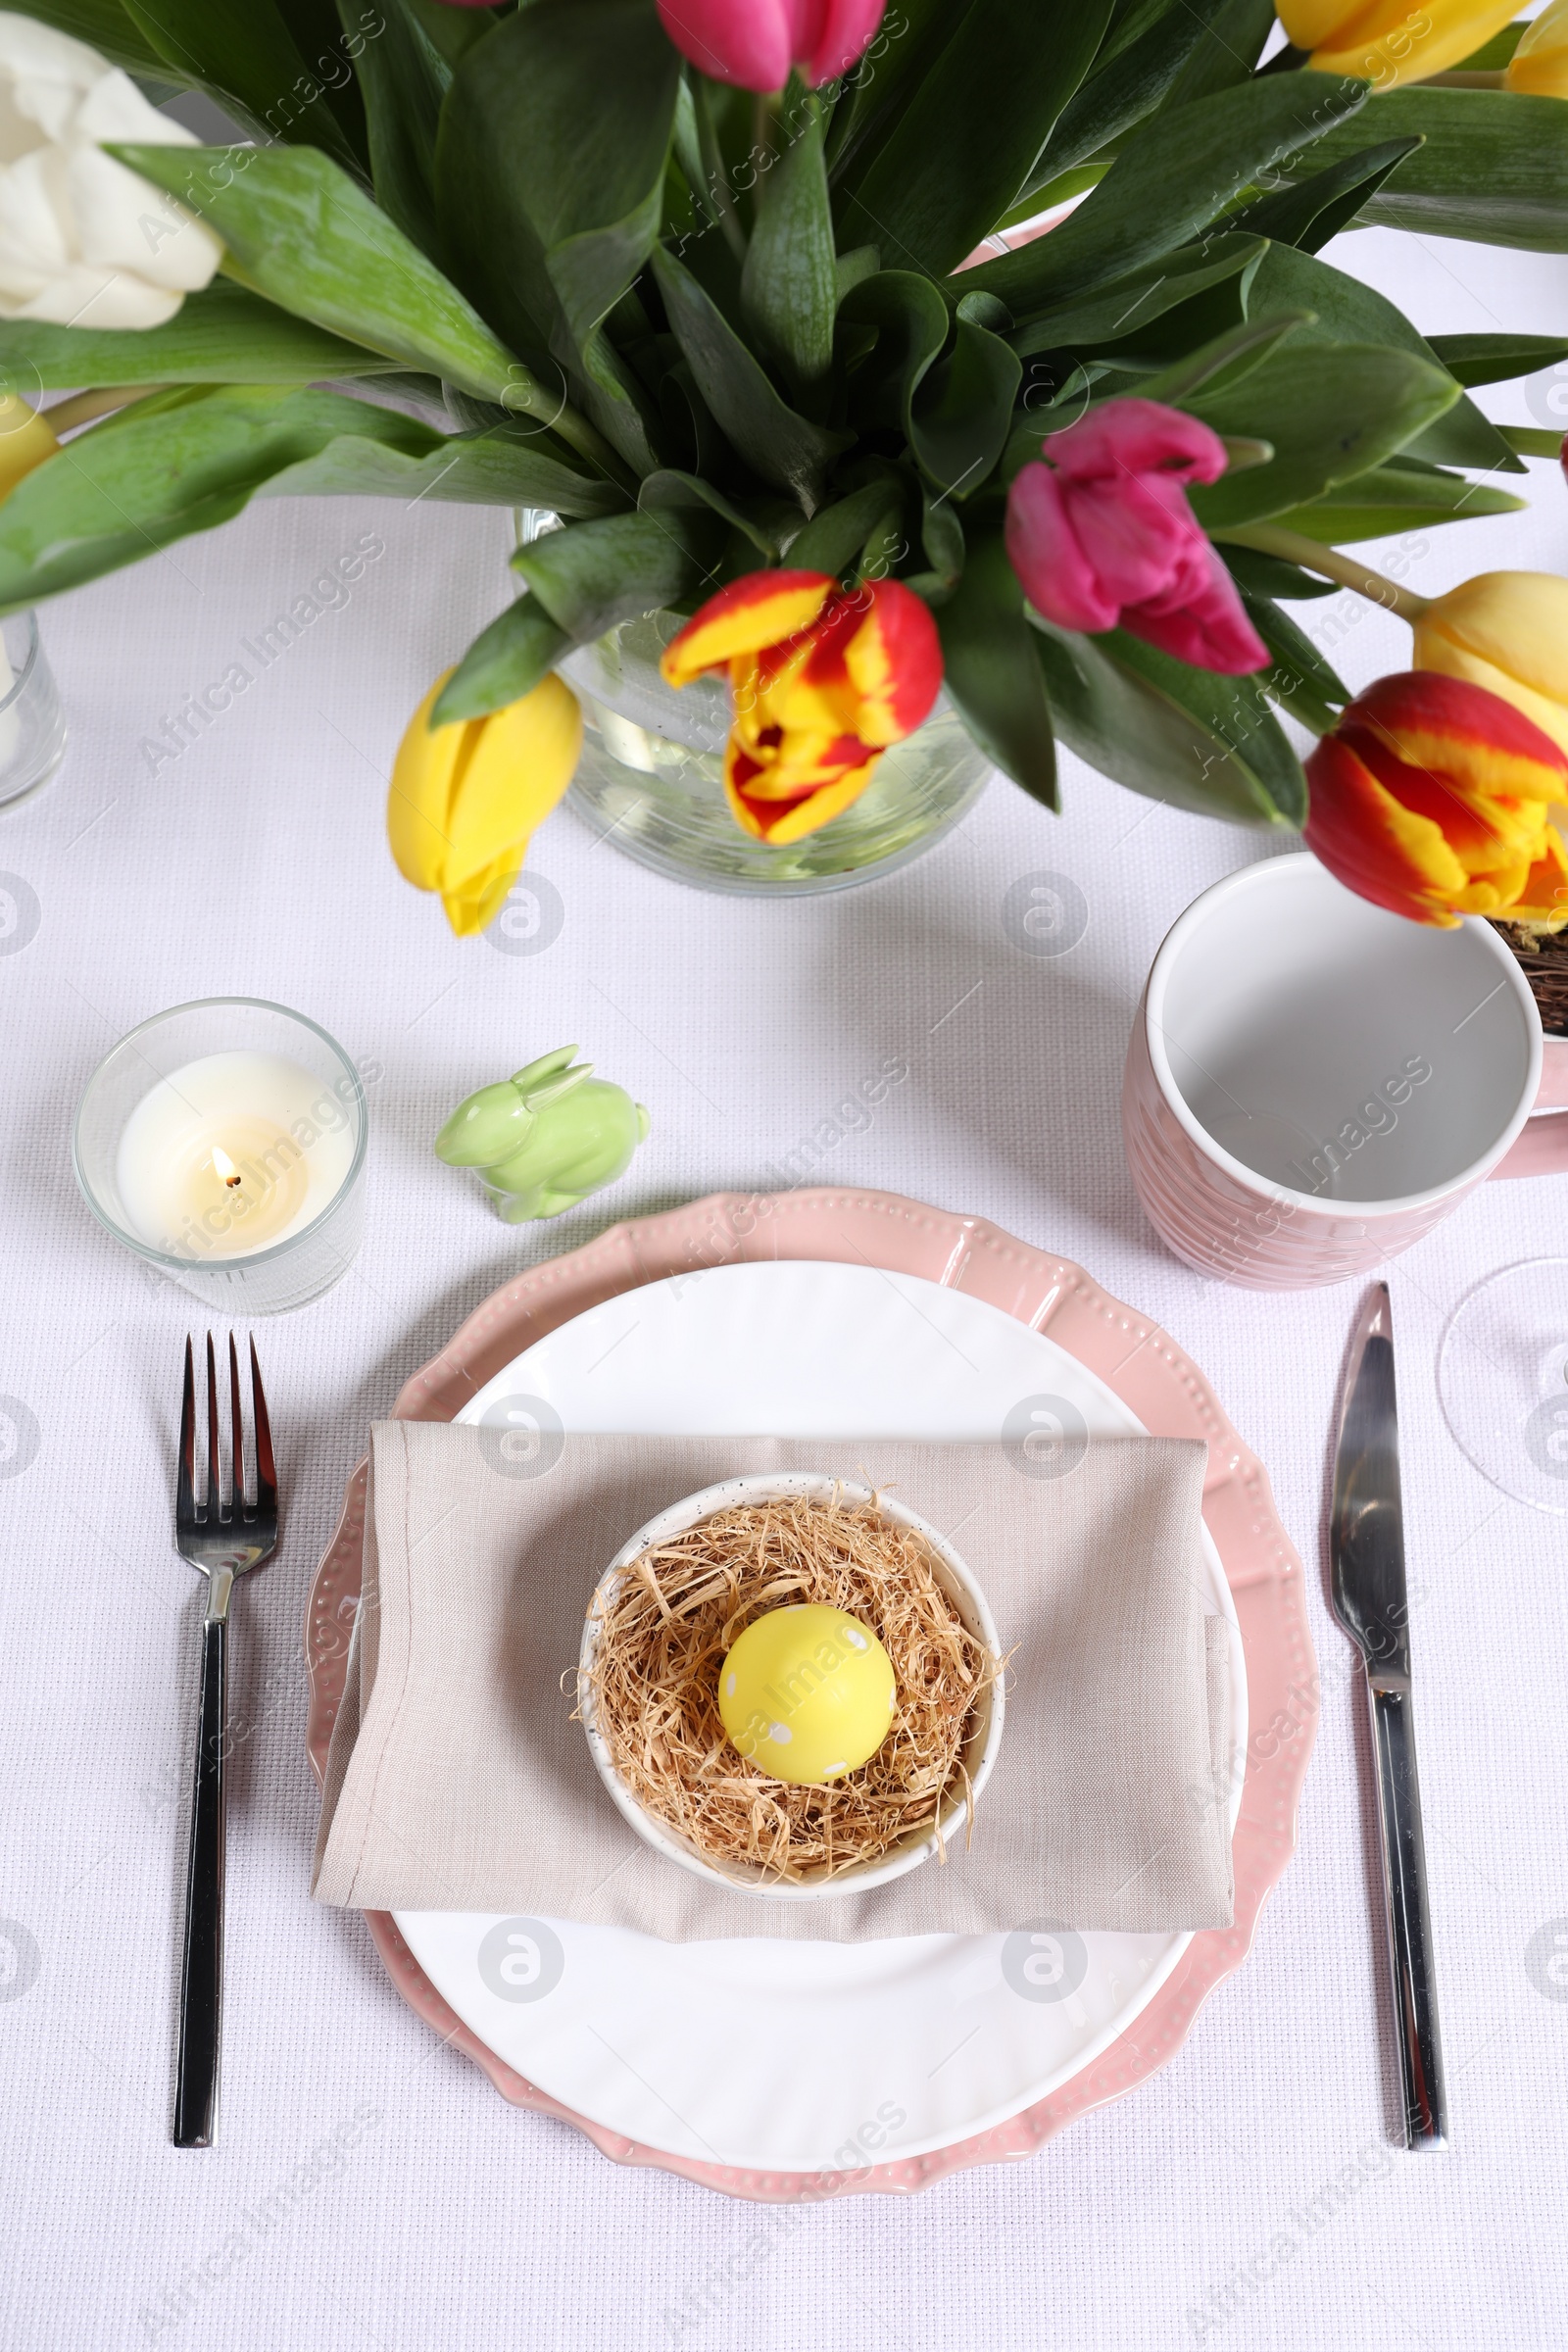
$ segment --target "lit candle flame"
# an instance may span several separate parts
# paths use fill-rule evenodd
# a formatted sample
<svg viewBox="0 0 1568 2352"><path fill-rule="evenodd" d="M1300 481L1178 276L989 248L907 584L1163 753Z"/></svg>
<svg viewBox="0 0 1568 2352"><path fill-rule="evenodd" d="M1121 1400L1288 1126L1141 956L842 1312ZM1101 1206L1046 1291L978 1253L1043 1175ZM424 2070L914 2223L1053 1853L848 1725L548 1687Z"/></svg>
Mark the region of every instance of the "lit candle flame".
<svg viewBox="0 0 1568 2352"><path fill-rule="evenodd" d="M221 1148L215 1145L213 1149L213 1164L216 1172L227 1187L234 1188L241 1183L240 1171Z"/></svg>

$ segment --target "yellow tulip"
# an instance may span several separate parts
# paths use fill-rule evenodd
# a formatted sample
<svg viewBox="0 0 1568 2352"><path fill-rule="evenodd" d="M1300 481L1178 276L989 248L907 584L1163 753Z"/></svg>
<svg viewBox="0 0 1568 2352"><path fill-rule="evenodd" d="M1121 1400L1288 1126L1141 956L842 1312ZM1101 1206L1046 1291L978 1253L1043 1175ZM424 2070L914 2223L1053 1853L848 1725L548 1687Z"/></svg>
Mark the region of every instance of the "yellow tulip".
<svg viewBox="0 0 1568 2352"><path fill-rule="evenodd" d="M57 453L60 445L54 432L46 420L13 393L0 394L0 501L7 495L24 476Z"/></svg>
<svg viewBox="0 0 1568 2352"><path fill-rule="evenodd" d="M395 760L387 812L389 845L400 871L415 887L439 893L454 932L463 937L481 932L496 915L519 870L531 835L564 795L577 764L583 726L576 697L552 673L526 696L483 717L430 728L428 716L451 671L437 679L409 725Z"/></svg>
<svg viewBox="0 0 1568 2352"><path fill-rule="evenodd" d="M1508 702L1568 752L1568 579L1550 573L1494 572L1475 577L1431 602L1414 621L1412 667L1469 680Z"/></svg>
<svg viewBox="0 0 1568 2352"><path fill-rule="evenodd" d="M1511 91L1568 99L1568 0L1549 0L1549 5L1527 27L1504 74L1504 86Z"/></svg>
<svg viewBox="0 0 1568 2352"><path fill-rule="evenodd" d="M1311 69L1371 80L1376 94L1422 80L1461 64L1514 18L1516 0L1430 0L1412 6L1411 0L1276 0L1277 14L1293 46L1308 52Z"/></svg>

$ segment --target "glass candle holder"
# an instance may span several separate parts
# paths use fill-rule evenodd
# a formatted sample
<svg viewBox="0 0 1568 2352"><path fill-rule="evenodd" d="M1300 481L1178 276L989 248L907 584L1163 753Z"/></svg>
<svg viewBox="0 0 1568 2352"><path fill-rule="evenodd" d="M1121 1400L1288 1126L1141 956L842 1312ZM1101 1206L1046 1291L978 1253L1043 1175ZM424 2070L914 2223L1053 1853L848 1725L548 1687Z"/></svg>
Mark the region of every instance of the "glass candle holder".
<svg viewBox="0 0 1568 2352"><path fill-rule="evenodd" d="M53 775L63 757L68 733L58 691L43 649L34 612L25 611L8 616L0 624L0 807L10 805L36 791Z"/></svg>
<svg viewBox="0 0 1568 2352"><path fill-rule="evenodd" d="M368 1115L363 1084L352 1062L330 1036L307 1017L265 1000L231 997L196 1001L154 1016L120 1041L90 1079L77 1111L73 1144L74 1171L89 1208L104 1226L140 1258L224 1315L246 1318L294 1308L329 1290L352 1262L362 1236Z"/></svg>

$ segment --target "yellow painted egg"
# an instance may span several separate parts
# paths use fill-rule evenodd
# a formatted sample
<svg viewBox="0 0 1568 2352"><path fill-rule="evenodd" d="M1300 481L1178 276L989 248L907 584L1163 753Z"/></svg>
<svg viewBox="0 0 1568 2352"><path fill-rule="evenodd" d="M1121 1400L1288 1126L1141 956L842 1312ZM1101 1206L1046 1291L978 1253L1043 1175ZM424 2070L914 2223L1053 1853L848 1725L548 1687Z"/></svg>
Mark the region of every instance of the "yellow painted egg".
<svg viewBox="0 0 1568 2352"><path fill-rule="evenodd" d="M885 1740L895 1713L896 1688L892 1663L875 1634L852 1614L823 1604L800 1604L772 1609L754 1621L733 1643L719 1671L718 1703L725 1730L740 1754L769 1776L802 1786L826 1785L867 1761Z"/></svg>

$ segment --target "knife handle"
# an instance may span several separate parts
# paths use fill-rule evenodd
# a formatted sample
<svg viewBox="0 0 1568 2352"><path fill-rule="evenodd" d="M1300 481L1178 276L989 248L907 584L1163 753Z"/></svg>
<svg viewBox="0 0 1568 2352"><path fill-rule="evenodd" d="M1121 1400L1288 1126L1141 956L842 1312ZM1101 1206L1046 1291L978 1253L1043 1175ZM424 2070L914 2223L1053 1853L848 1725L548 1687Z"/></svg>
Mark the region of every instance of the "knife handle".
<svg viewBox="0 0 1568 2352"><path fill-rule="evenodd" d="M1402 2081L1405 2146L1418 2150L1441 2150L1447 2145L1446 2112L1434 1979L1419 1788L1409 1690L1368 1687L1379 1787L1382 1858L1396 2020Z"/></svg>

